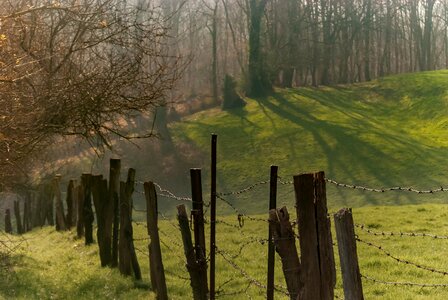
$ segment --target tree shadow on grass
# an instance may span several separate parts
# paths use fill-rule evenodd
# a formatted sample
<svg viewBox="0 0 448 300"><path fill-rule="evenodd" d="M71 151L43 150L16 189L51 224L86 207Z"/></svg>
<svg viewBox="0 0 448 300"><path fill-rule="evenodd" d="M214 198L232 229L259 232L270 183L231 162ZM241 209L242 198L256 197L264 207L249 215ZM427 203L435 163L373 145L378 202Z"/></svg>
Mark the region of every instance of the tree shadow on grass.
<svg viewBox="0 0 448 300"><path fill-rule="evenodd" d="M301 127L306 132L311 134L327 159L327 166L322 166L330 177L336 174L350 183L359 184L359 172L366 174L375 182L383 187L394 185L403 181L402 177L398 174L387 173L387 169L381 168L384 162L399 163L389 154L380 147L376 147L362 140L357 134L359 129L368 129L382 138L382 143L393 143L400 148L411 151L416 157L424 153L424 146L415 147L416 144L402 137L382 132L378 129L370 129L371 125L357 116L355 126L351 128L317 118L305 110L300 110L299 106L292 104L290 100L277 93L270 98L259 99L259 104L265 107L264 113L273 113ZM343 110L340 100L336 100L329 104L330 98L323 100L323 95L318 93L319 97L312 97L324 105L328 105L333 109ZM396 205L404 196L410 204L414 202L416 198L409 195L388 195ZM300 147L300 139L290 142L290 152L295 154L295 149ZM380 204L377 197L365 195L368 204ZM336 144L330 147L324 135L330 136L336 140ZM340 197L346 197L345 193L339 192ZM355 153L349 156L345 153ZM355 168L350 166L356 164ZM340 159L344 157L349 159Z"/></svg>

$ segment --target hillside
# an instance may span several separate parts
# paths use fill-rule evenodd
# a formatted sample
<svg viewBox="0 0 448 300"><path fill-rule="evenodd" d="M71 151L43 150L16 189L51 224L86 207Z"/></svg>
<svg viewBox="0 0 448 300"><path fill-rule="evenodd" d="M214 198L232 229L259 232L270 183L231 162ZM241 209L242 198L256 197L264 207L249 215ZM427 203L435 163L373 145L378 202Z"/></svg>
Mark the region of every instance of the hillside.
<svg viewBox="0 0 448 300"><path fill-rule="evenodd" d="M277 164L283 180L291 180L291 175L311 171L324 170L329 178L345 183L375 187L410 186L421 189L435 188L448 184L446 168L448 161L448 71L440 71L400 75L360 84L313 88L279 89L272 96L262 99L247 99L246 108L225 112L218 108L209 109L185 118L171 126L171 131L177 142L187 142L196 146L204 155L203 169L208 169L210 132L218 133L218 191L238 190L250 184L268 178L270 164ZM328 186L329 203L330 207L413 203L442 201L443 194L425 196L408 193L392 193L377 195L361 191L349 191ZM251 212L263 212L267 204L267 187L261 187L253 198L235 197L231 200ZM291 187L280 191L280 202L292 203ZM208 176L203 182L208 185Z"/></svg>

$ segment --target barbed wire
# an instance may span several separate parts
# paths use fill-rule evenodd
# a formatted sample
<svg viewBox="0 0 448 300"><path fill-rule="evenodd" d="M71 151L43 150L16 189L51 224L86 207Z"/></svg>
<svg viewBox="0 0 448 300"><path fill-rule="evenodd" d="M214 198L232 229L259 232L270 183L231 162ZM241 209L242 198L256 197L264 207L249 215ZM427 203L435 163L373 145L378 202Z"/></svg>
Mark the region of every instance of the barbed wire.
<svg viewBox="0 0 448 300"><path fill-rule="evenodd" d="M146 222L142 222L134 221L133 223L138 226L140 226L147 227L147 223Z"/></svg>
<svg viewBox="0 0 448 300"><path fill-rule="evenodd" d="M397 282L380 280L372 277L361 274L361 277L367 280L377 283L389 285L398 286L410 286L434 288L441 287L448 287L448 284L441 284L425 283L405 282Z"/></svg>
<svg viewBox="0 0 448 300"><path fill-rule="evenodd" d="M158 212L158 213L164 221L168 222L171 226L177 230L181 229L180 228L179 225L175 223L170 219L163 214L162 212Z"/></svg>
<svg viewBox="0 0 448 300"><path fill-rule="evenodd" d="M257 187L261 185L264 185L269 183L271 181L267 180L262 180L264 181L257 182L246 187L240 190L227 192L223 192L217 193L217 196L223 196L234 195L238 195L246 193L251 191Z"/></svg>
<svg viewBox="0 0 448 300"><path fill-rule="evenodd" d="M426 233L405 232L395 232L379 231L375 231L368 228L363 224L355 224L355 227L359 228L363 231L375 236L387 236L408 237L426 237L434 239L448 239L448 236L434 234Z"/></svg>
<svg viewBox="0 0 448 300"><path fill-rule="evenodd" d="M244 226L244 220L247 219L253 221L257 221L268 222L268 220L266 219L259 218L253 217L244 213L242 213L239 209L238 210L234 204L233 204L228 200L227 200L220 195L216 195L218 199L222 201L235 211L238 217L238 221L241 228L242 227Z"/></svg>
<svg viewBox="0 0 448 300"><path fill-rule="evenodd" d="M139 212L146 213L148 211L145 209L138 209L134 207L136 206L132 205L132 210L137 211L135 212Z"/></svg>
<svg viewBox="0 0 448 300"><path fill-rule="evenodd" d="M448 192L448 188L441 187L439 188L430 189L424 190L420 190L410 187L400 187L400 186L385 188L373 188L367 187L360 185L356 185L340 183L334 180L325 177L325 181L338 187L340 187L352 189L357 189L365 191L380 193L383 193L389 191L398 191L411 192L421 194L431 194L441 192Z"/></svg>
<svg viewBox="0 0 448 300"><path fill-rule="evenodd" d="M189 277L185 277L175 273L167 269L165 269L165 273L166 273L172 276L185 281L190 281L190 278Z"/></svg>
<svg viewBox="0 0 448 300"><path fill-rule="evenodd" d="M361 274L361 277L369 281L370 281L381 284L397 286L409 286L414 287L412 286L424 288L425 287L429 288L448 287L448 284L443 284L425 283L405 282L400 282L386 281L374 278L373 277Z"/></svg>
<svg viewBox="0 0 448 300"><path fill-rule="evenodd" d="M149 253L148 253L143 250L139 248L134 246L135 250L136 250L146 256L149 257Z"/></svg>
<svg viewBox="0 0 448 300"><path fill-rule="evenodd" d="M396 191L411 192L419 194L430 194L442 192L448 192L448 187L443 187L443 186L435 188L421 190L411 187L403 187L399 186L384 188L376 188L368 187L361 185L357 185L351 184L341 183L333 179L325 178L325 181L338 187L346 188L351 189L356 189L366 191L379 193L383 193L389 191ZM288 185L293 184L293 181L283 181L279 176L279 183L283 185Z"/></svg>
<svg viewBox="0 0 448 300"><path fill-rule="evenodd" d="M146 237L142 238L133 238L133 241L139 241L150 240L150 237Z"/></svg>
<svg viewBox="0 0 448 300"><path fill-rule="evenodd" d="M193 202L192 198L191 197L187 197L179 196L175 195L174 193L169 190L164 188L159 184L155 182L153 182L154 186L156 186L160 193L158 196L168 198L174 199L180 201ZM142 181L136 181L136 183L143 184L145 183ZM144 192L138 191L137 192L137 193L144 194Z"/></svg>
<svg viewBox="0 0 448 300"><path fill-rule="evenodd" d="M240 273L246 280L250 282L257 287L261 289L266 290L267 286L263 284L259 281L256 279L250 276L243 268L239 266L230 258L228 257L232 255L230 255L224 251L217 248L216 249L216 253L220 255L232 268ZM285 288L280 286L276 285L275 284L274 289L277 291L289 297L291 295L290 294L282 288Z"/></svg>
<svg viewBox="0 0 448 300"><path fill-rule="evenodd" d="M226 282L217 289L215 295L218 299L218 297L229 296L234 296L238 295L243 294L243 293L247 295L247 292L250 287L252 284L252 282L249 282L246 288L244 288L238 291L232 292L225 292L222 290L222 286L223 286L233 279L230 280Z"/></svg>
<svg viewBox="0 0 448 300"><path fill-rule="evenodd" d="M423 265L400 258L396 257L386 250L381 246L376 245L370 242L362 240L358 237L355 237L357 241L367 245L367 246L375 248L379 250L385 254L387 256L400 263L401 263L415 267L419 269L420 269L434 273L437 273L446 276L448 276L448 271L439 270L434 268Z"/></svg>

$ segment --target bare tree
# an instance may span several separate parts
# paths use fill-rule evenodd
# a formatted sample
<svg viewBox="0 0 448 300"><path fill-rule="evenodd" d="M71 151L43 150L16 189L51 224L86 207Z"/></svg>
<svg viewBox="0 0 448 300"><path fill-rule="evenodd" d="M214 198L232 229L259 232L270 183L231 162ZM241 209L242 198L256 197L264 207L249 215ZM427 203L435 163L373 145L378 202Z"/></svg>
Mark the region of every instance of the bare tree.
<svg viewBox="0 0 448 300"><path fill-rule="evenodd" d="M0 52L0 103L1 107L0 144L0 166L16 164L33 150L37 149L56 136L76 135L97 146L111 146L111 136L118 136L128 139L155 135L151 130L137 135L129 133L123 125L123 120L164 105L166 93L171 90L180 75L181 68L178 59L167 53L165 45L168 27L158 8L147 7L140 18L136 18L138 7L123 4L121 0L105 0L64 1L48 5L45 0L12 2L4 0L0 2L2 32Z"/></svg>

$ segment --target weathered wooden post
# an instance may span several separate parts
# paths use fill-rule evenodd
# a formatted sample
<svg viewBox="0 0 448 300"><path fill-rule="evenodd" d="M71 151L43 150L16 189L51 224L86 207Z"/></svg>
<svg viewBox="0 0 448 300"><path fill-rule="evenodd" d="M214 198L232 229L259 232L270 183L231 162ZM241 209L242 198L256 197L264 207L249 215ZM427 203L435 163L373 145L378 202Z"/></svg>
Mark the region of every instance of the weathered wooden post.
<svg viewBox="0 0 448 300"><path fill-rule="evenodd" d="M83 187L83 217L84 221L85 239L85 245L89 245L94 242L93 237L93 226L94 216L92 208L91 187L92 179L92 175L87 173L83 173L81 177L81 183Z"/></svg>
<svg viewBox="0 0 448 300"><path fill-rule="evenodd" d="M316 226L318 235L319 255L319 259L321 274L321 286L323 299L334 299L334 290L336 282L336 272L334 256L333 243L331 231L331 222L328 214L326 194L326 188L325 175L322 171L314 174L314 185L316 221Z"/></svg>
<svg viewBox="0 0 448 300"><path fill-rule="evenodd" d="M11 234L13 233L11 219L10 209L6 209L5 212L5 232Z"/></svg>
<svg viewBox="0 0 448 300"><path fill-rule="evenodd" d="M342 275L345 300L360 300L364 299L360 272L358 263L356 242L353 219L351 210L345 208L340 210L334 215L334 219L336 231Z"/></svg>
<svg viewBox="0 0 448 300"><path fill-rule="evenodd" d="M129 216L130 212L129 205L129 200L126 193L126 182L120 182L120 218L118 252L118 266L120 273L126 276L130 276L132 271L131 269L130 248L130 239L129 228L131 225L129 222Z"/></svg>
<svg viewBox="0 0 448 300"><path fill-rule="evenodd" d="M78 186L76 195L77 199L76 201L77 203L77 237L80 238L84 237L84 211L83 213L84 207L84 195L83 186L82 184Z"/></svg>
<svg viewBox="0 0 448 300"><path fill-rule="evenodd" d="M302 268L301 275L301 280L303 284L303 287L300 292L300 299L308 300L322 299L321 294L320 283L321 279L318 252L318 238L316 224L316 220L314 204L314 179L313 174L301 174L303 175L294 176L294 184L296 199L296 206L298 219L300 242L301 263Z"/></svg>
<svg viewBox="0 0 448 300"><path fill-rule="evenodd" d="M144 187L146 199L147 215L147 226L148 234L150 237L150 242L148 246L149 252L150 273L151 277L151 283L157 295L157 299L162 300L168 299L166 283L161 250L158 228L158 209L156 189L153 182L145 182Z"/></svg>
<svg viewBox="0 0 448 300"><path fill-rule="evenodd" d="M332 246L332 240L330 226L330 222L327 215L327 211L325 189L325 180L323 171L315 174L305 174L294 176L294 183L299 230L302 268L301 273L301 280L303 287L299 293L300 299L334 299L335 271L334 256Z"/></svg>
<svg viewBox="0 0 448 300"><path fill-rule="evenodd" d="M108 264L105 262L104 237L104 223L105 219L104 214L104 200L107 195L102 191L103 177L102 175L93 175L92 178L92 197L94 205L97 222L97 240L99 248L99 251L101 266L105 266Z"/></svg>
<svg viewBox="0 0 448 300"><path fill-rule="evenodd" d="M47 220L48 224L48 225L53 226L55 225L54 216L54 195L53 190L51 184L47 183L44 188L44 204L45 208L44 213L44 220L43 225L45 224L45 220Z"/></svg>
<svg viewBox="0 0 448 300"><path fill-rule="evenodd" d="M275 243L275 247L282 261L282 268L290 298L292 300L298 299L298 294L302 287L300 275L301 273L301 266L300 261L295 243L295 235L290 221L289 214L286 207L270 210L269 215L269 225L271 232L271 238ZM272 281L272 290L274 287Z"/></svg>
<svg viewBox="0 0 448 300"><path fill-rule="evenodd" d="M201 280L201 295L205 295L208 299L207 269L205 234L204 226L203 203L202 191L201 174L201 169L191 169L190 172L191 179L192 199L192 213L191 211L192 218L196 258L200 270Z"/></svg>
<svg viewBox="0 0 448 300"><path fill-rule="evenodd" d="M79 185L77 180L73 180L74 187L73 192L73 211L72 226L77 226L78 218L78 197L80 185Z"/></svg>
<svg viewBox="0 0 448 300"><path fill-rule="evenodd" d="M203 289L202 276L196 257L195 251L192 240L190 229L188 216L186 210L185 205L180 205L176 207L178 212L177 216L182 237L184 252L186 259L186 266L190 276L190 282L193 292L194 300L206 300L207 296Z"/></svg>
<svg viewBox="0 0 448 300"><path fill-rule="evenodd" d="M67 187L66 202L67 208L66 223L67 229L71 230L70 229L73 225L73 217L74 211L73 213L74 204L73 206L74 200L74 181L72 180L70 180L68 185Z"/></svg>
<svg viewBox="0 0 448 300"><path fill-rule="evenodd" d="M275 244L272 238L273 226L272 222L270 222L268 232L268 256L267 279L267 300L274 300L274 292L275 258ZM277 184L278 170L278 166L271 166L270 173L270 192L269 207L269 211L277 209L276 208Z"/></svg>
<svg viewBox="0 0 448 300"><path fill-rule="evenodd" d="M24 233L21 219L20 208L19 202L20 201L16 200L14 202L14 212L16 221L17 231L18 234L22 234Z"/></svg>
<svg viewBox="0 0 448 300"><path fill-rule="evenodd" d="M25 194L24 204L23 208L23 228L24 232L27 232L31 230L30 207L29 209L30 201L30 194L28 190Z"/></svg>
<svg viewBox="0 0 448 300"><path fill-rule="evenodd" d="M211 142L211 180L210 219L210 299L213 300L215 299L215 267L216 245L216 195L217 163L217 135L212 133Z"/></svg>
<svg viewBox="0 0 448 300"><path fill-rule="evenodd" d="M109 192L109 202L107 215L108 217L106 221L105 228L106 237L108 240L109 234L109 228L111 228L112 247L111 254L111 267L118 267L118 249L119 227L119 207L120 185L120 181L121 159L111 159L110 162Z"/></svg>
<svg viewBox="0 0 448 300"><path fill-rule="evenodd" d="M53 180L53 193L56 199L55 203L56 215L56 229L57 231L61 231L66 230L67 226L66 225L66 220L65 218L61 192L60 187L60 183L61 175L56 175L54 179Z"/></svg>
<svg viewBox="0 0 448 300"><path fill-rule="evenodd" d="M102 260L101 264L104 268L104 266L110 265L111 259L111 226L112 222L108 220L109 216L108 213L110 204L110 197L108 187L108 183L107 179L102 179L100 182L100 200L102 224L103 227L101 235L102 253Z"/></svg>

